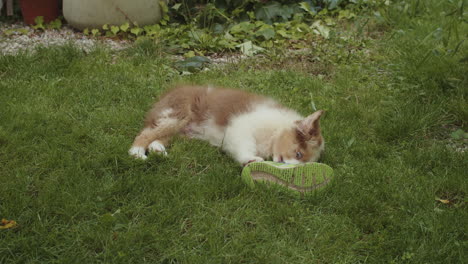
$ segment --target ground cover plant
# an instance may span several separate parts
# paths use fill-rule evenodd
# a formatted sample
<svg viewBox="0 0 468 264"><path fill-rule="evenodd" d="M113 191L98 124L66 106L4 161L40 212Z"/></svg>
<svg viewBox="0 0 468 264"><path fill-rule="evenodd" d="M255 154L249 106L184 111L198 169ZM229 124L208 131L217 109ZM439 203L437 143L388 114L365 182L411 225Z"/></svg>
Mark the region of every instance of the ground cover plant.
<svg viewBox="0 0 468 264"><path fill-rule="evenodd" d="M333 32L329 27L334 27L336 22L330 17L334 16L340 19L351 19L357 16L355 12L364 13L368 10L376 10L389 4L381 0L325 0L303 1L262 1L252 0L230 1L191 1L183 0L181 1L159 2L163 14L162 19L158 24L141 26L137 22L128 21L120 25L105 24L97 28L85 28L82 33L92 39L104 39L132 40L151 39L159 41L173 54L182 54L187 57L192 57L196 55L208 55L218 52L232 52L239 51L248 56L276 49L296 49L307 48L307 43L318 35L328 39ZM63 17L45 24L43 17L36 17L33 27L14 27L3 31L2 35L9 37L17 35L29 35L42 32L47 29L61 29Z"/></svg>
<svg viewBox="0 0 468 264"><path fill-rule="evenodd" d="M468 79L467 18L464 1L395 1L386 8L338 24L328 41L319 36L309 42L310 49L291 52L280 50L230 64L208 65L209 69L182 76L163 45L150 39L142 39L125 51L115 52L99 47L88 54L73 46L41 48L31 53L0 56L0 218L5 218L0 228L0 263L96 263L365 263L462 263L468 251L466 198L468 165L466 148ZM126 153L140 127L144 114L157 96L176 82L221 85L267 94L306 115L315 108L327 110L322 125L327 145L323 162L333 167L337 176L332 186L319 195L299 198L267 188L249 189L240 179L241 168L225 154L203 142L180 138L171 145L168 158L153 155L145 162L132 159Z"/></svg>

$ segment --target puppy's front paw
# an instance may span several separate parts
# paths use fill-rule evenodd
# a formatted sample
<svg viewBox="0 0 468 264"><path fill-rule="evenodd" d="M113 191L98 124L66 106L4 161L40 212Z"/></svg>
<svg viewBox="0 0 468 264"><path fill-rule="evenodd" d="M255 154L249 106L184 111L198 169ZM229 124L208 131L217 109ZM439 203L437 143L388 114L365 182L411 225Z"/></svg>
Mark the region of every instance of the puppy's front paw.
<svg viewBox="0 0 468 264"><path fill-rule="evenodd" d="M145 154L145 149L142 147L131 147L128 153L132 156L136 158L144 160L148 158L147 157Z"/></svg>
<svg viewBox="0 0 468 264"><path fill-rule="evenodd" d="M167 156L167 153L165 148L163 144L160 142L156 140L152 142L148 147L149 152L155 152L163 154L165 156Z"/></svg>
<svg viewBox="0 0 468 264"><path fill-rule="evenodd" d="M264 159L260 157L255 156L250 158L245 162L243 163L243 167L244 166L250 163L255 162L260 162L264 161Z"/></svg>

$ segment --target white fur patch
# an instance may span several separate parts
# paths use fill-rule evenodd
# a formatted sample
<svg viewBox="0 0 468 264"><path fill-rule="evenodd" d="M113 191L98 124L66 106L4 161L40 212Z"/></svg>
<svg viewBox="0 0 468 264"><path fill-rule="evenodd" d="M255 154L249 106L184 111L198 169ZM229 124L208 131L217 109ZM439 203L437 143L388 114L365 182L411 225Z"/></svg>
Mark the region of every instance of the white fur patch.
<svg viewBox="0 0 468 264"><path fill-rule="evenodd" d="M274 156L273 159L274 162L281 162L281 160L279 156Z"/></svg>
<svg viewBox="0 0 468 264"><path fill-rule="evenodd" d="M172 112L173 114L173 109L171 108L167 108L160 112L160 116L162 116L159 118L169 118L169 116Z"/></svg>
<svg viewBox="0 0 468 264"><path fill-rule="evenodd" d="M260 157L253 157L247 162L260 162L264 161L264 159Z"/></svg>
<svg viewBox="0 0 468 264"><path fill-rule="evenodd" d="M281 131L294 125L294 121L302 119L300 115L291 110L277 108L270 102L266 102L255 107L252 111L245 113L233 118L226 129L226 133L222 148L231 153L237 161L244 163L257 157L267 158L272 155L272 146L275 136Z"/></svg>
<svg viewBox="0 0 468 264"><path fill-rule="evenodd" d="M147 159L147 156L145 154L145 149L142 147L131 147L128 153L132 156L136 158L143 159L143 160Z"/></svg>
<svg viewBox="0 0 468 264"><path fill-rule="evenodd" d="M283 161L285 162L283 163L290 164L298 164L301 162L295 159L287 159Z"/></svg>
<svg viewBox="0 0 468 264"><path fill-rule="evenodd" d="M207 141L211 144L215 146L220 146L223 142L224 136L224 132L222 128L223 127L218 126L215 121L214 118L209 118L201 124L199 125L194 125L190 126L190 137L199 139Z"/></svg>
<svg viewBox="0 0 468 264"><path fill-rule="evenodd" d="M158 122L158 126L165 127L176 126L179 121L180 123L180 120L173 118L167 117L163 117L165 118L160 118Z"/></svg>
<svg viewBox="0 0 468 264"><path fill-rule="evenodd" d="M319 151L315 152L313 156L308 160L311 162L315 162L319 159L322 152L324 152L325 146L325 141L322 137L322 143L319 148Z"/></svg>
<svg viewBox="0 0 468 264"><path fill-rule="evenodd" d="M148 150L151 152L157 152L162 154L166 156L167 154L165 147L160 141L156 140L155 140L148 146Z"/></svg>

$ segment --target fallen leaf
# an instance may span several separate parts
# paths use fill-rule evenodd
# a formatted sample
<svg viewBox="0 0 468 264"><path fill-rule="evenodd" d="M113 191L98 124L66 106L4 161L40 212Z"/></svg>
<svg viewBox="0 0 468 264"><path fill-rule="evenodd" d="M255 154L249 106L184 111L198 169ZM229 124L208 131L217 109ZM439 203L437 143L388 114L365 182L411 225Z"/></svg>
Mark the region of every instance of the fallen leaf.
<svg viewBox="0 0 468 264"><path fill-rule="evenodd" d="M436 198L436 201L438 201L444 204L449 204L450 202L450 200L444 199L440 199Z"/></svg>
<svg viewBox="0 0 468 264"><path fill-rule="evenodd" d="M15 228L17 225L16 221L12 220L2 219L1 222L0 226L0 230L3 229L8 229Z"/></svg>

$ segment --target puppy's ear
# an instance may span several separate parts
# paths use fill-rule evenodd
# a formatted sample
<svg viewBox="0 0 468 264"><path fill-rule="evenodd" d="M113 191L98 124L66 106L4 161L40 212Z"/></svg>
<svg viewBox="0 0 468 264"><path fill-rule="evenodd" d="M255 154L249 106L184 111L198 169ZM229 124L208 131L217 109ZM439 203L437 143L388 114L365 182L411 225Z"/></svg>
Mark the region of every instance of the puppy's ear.
<svg viewBox="0 0 468 264"><path fill-rule="evenodd" d="M319 110L308 116L306 118L302 120L296 121L297 129L304 137L305 140L309 140L320 135L320 126L319 122L320 118L324 111L323 110Z"/></svg>

